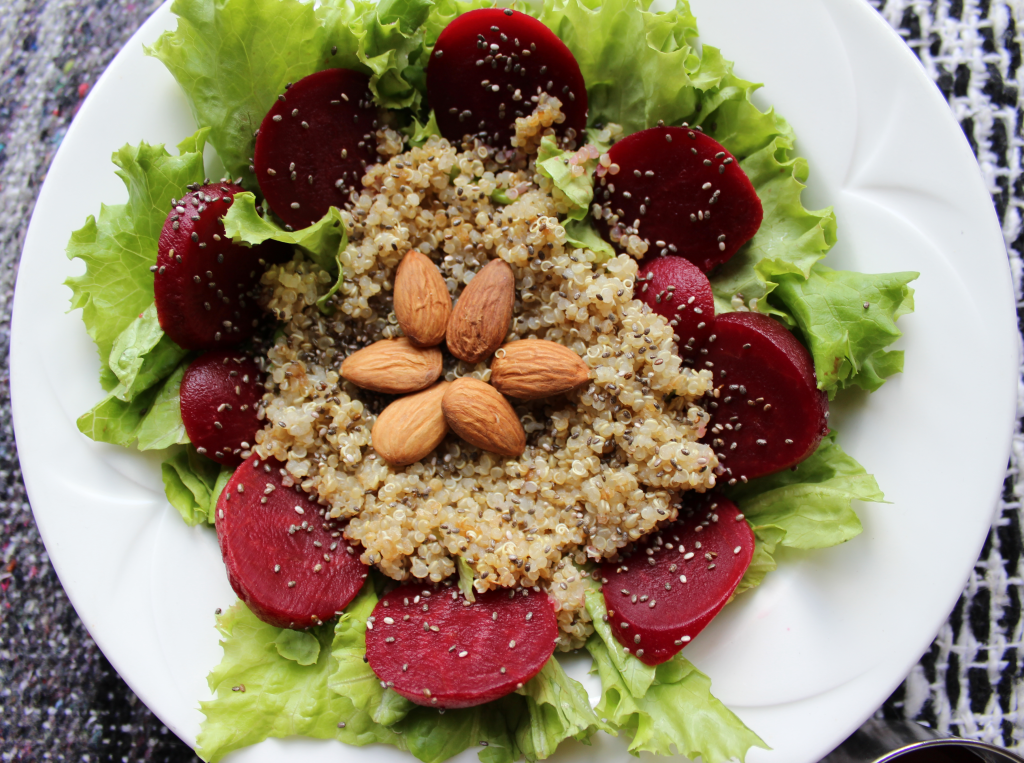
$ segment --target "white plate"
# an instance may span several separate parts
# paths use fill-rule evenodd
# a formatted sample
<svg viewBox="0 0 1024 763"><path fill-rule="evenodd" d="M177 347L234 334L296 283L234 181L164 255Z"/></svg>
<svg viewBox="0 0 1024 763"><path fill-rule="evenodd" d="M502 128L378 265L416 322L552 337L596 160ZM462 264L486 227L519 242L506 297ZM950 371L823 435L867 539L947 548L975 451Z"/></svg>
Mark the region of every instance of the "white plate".
<svg viewBox="0 0 1024 763"><path fill-rule="evenodd" d="M881 704L921 655L960 594L989 527L1005 467L1015 407L1017 343L1010 274L997 220L972 153L939 93L897 35L861 0L692 0L705 39L736 61L739 75L769 83L761 95L792 122L812 170L806 203L836 206L840 240L828 264L871 272L919 270L916 313L901 320L907 369L872 396L850 394L832 415L843 446L876 475L891 504L858 506L865 533L842 548L780 555L779 568L759 589L733 603L685 652L712 679L714 691L775 749L750 753L751 763L811 763L830 750ZM113 149L142 139L174 145L195 130L185 100L160 63L143 55L141 46L175 23L165 4L122 50L84 103L49 172L28 233L16 291L12 345L14 414L22 466L38 524L59 577L89 631L133 690L179 737L192 744L202 720L197 701L209 697L204 676L220 659L213 609L233 603L212 531L186 528L164 499L157 458L91 442L78 433L74 419L100 399L98 360L77 313L67 314L69 292L60 282L82 268L63 255L69 234L104 203L126 198L108 160ZM410 761L410 757L389 748L344 748L333 742L271 740L231 758L240 761ZM624 760L622 741L606 738L591 749L567 743L560 759Z"/></svg>

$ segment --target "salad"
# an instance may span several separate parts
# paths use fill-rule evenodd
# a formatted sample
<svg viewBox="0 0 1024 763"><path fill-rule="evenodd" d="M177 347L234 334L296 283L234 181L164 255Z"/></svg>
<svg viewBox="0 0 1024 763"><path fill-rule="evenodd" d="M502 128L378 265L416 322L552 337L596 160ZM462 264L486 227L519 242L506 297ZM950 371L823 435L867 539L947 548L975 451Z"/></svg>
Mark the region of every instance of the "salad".
<svg viewBox="0 0 1024 763"><path fill-rule="evenodd" d="M899 336L894 320L912 308L911 273L876 276L831 270L818 263L836 239L831 211L809 212L798 202L807 165L791 156L792 135L787 123L749 103L754 86L737 78L715 48L691 49L696 25L685 4L659 15L627 3L546 6L538 15L576 57L589 99L588 133L567 136L555 127L570 120L559 104L539 99L513 138L530 158L523 167L486 149L477 159L441 138L440 118L431 118L429 64L445 27L475 6L421 3L343 6L231 0L219 5L178 3L179 28L153 47L184 87L201 130L172 155L160 146L127 147L114 156L132 196L124 208L108 208L74 235L68 254L86 260L87 272L69 282L100 353L107 398L80 420L80 429L95 439L148 449L178 446L162 465L168 497L189 524L217 522L223 550L227 504L247 487L238 459L258 470L275 459L287 465L266 487L302 490L325 519L325 531L380 572L363 573L337 621L327 612L302 631L260 613L251 586L231 580L250 607L239 604L220 618L226 657L209 679L217 698L205 704L199 753L210 760L269 736L304 734L359 744L387 742L434 761L481 744L481 758L545 758L568 736L586 741L599 730L631 736L631 749L724 760L765 744L710 694L710 682L681 656L682 638L652 667L627 637L602 592L638 539L651 557L678 541L681 475L700 492L719 486L750 539L746 562L722 600L756 586L773 567L775 547L814 548L844 542L861 529L850 501L882 498L873 480L828 436L818 435L793 471L726 471L707 428L725 425L697 402L715 391L711 370L698 370L707 337L689 342L676 325L628 292L679 279L633 259L650 246L607 205L618 137L644 134L708 136L741 166L764 214L752 235L724 264L713 262L707 304L736 332L762 315L801 334L822 396L853 385L871 390L901 368L902 355L884 349ZM415 183L432 182L455 197L469 194L478 219L465 247L437 264L460 309L473 283L489 293L491 264L506 261L518 290L505 347L438 363L450 386L498 388L502 362L543 325L585 362L584 377L564 389L545 389L539 407L514 410L508 427L523 440L473 442L474 427L457 426L484 393L481 389L443 410L453 432L433 457L398 452L408 439L398 436L390 459L367 430L419 389L372 389L349 362L381 340L392 346L413 335L400 317L398 272L412 245L374 204L381 194L412 196ZM513 690L486 704L439 709L411 699L367 661L381 609L395 593L390 577L474 611L487 592L511 586L553 598L560 649L586 648L603 683L597 711L553 658L542 662ZM247 346L269 377L259 415L271 425L229 452L190 433L187 399L196 357L185 334L210 327L169 325L160 307L183 291L159 286L175 250L156 240L193 205L199 218L218 202L228 207L216 242L237 241L261 249L263 303L273 315ZM271 206L280 224L256 200L261 162L254 131L308 74L342 68L362 73L374 105L388 108L394 122L374 126L380 164L368 163L352 206L290 223L280 210L304 208L305 200ZM410 554L390 533L399 513L411 514L414 535L424 486L446 492L433 510L464 508L476 492L498 496L490 514L480 501L475 532L496 524L514 547L498 559L490 544L434 536L434 530L468 527L457 515L437 520ZM519 473L486 454L561 453L569 449L568 470L552 482L580 496L548 518L572 536L549 558L540 521L514 530L510 518L530 493L544 493L543 463L510 462ZM664 411L647 418L658 431L629 431L601 395L646 395L654 390ZM603 378L610 356L642 355L657 346L647 381ZM345 425L345 438L331 458L308 433L309 415ZM564 317L545 323L544 306L595 316L589 336L555 335ZM205 184L202 149L208 139L236 183ZM617 536L592 517L601 501L625 508ZM633 458L600 452L609 434L628 443ZM215 343L243 325L234 314L215 323ZM622 498L609 502L592 481L602 471ZM603 323L625 325L614 346L599 341ZM584 274L585 291L566 292L566 273ZM457 484L467 469L481 471L475 490ZM493 256L523 226L521 248ZM348 457L367 465L362 473L344 473ZM524 243L543 216L542 241ZM693 469L675 459L692 444ZM258 72L242 66L264 50ZM543 246L554 274L540 272ZM379 392L408 395L390 404Z"/></svg>

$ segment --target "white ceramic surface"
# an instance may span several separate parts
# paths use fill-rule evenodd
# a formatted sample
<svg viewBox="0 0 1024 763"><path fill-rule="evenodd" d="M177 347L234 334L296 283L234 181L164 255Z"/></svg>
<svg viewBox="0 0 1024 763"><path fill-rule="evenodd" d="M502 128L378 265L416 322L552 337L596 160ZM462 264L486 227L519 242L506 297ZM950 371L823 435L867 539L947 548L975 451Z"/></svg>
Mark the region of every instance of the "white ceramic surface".
<svg viewBox="0 0 1024 763"><path fill-rule="evenodd" d="M974 158L941 96L895 33L861 0L692 0L704 39L736 61L739 75L767 83L759 102L774 105L793 125L813 171L804 201L811 207L835 204L841 239L827 263L870 272L919 270L916 313L901 320L907 369L872 396L850 394L832 412L842 445L876 475L890 503L859 506L864 535L838 549L779 555L779 567L758 590L735 601L685 652L713 680L713 690L775 749L751 751L751 763L814 763L878 707L923 653L962 589L989 526L1005 467L1014 413L1017 360L1016 328L1009 271L998 224ZM83 267L63 256L68 235L103 203L119 203L126 195L108 160L113 149L143 139L172 146L195 129L184 99L162 65L141 53L174 20L164 5L127 45L89 95L52 164L28 233L16 291L12 345L14 411L20 456L35 515L56 570L80 616L114 666L148 706L182 738L193 743L201 718L197 701L209 697L204 675L220 658L213 612L234 602L211 531L185 527L163 496L157 458L91 442L78 433L74 419L100 399L97 356L77 313L67 314L69 292L60 282ZM333 742L271 740L232 756L233 761L410 761L409 756L389 748L345 748ZM624 760L623 742L605 737L592 748L567 743L557 759ZM582 677L583 660L570 668Z"/></svg>

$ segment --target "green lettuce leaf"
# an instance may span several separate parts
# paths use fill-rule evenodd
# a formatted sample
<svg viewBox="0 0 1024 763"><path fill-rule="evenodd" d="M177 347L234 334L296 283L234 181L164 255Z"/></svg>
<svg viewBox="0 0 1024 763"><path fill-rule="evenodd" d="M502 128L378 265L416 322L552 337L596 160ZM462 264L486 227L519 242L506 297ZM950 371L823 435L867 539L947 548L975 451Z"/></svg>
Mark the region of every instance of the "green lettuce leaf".
<svg viewBox="0 0 1024 763"><path fill-rule="evenodd" d="M156 314L155 306L151 304L114 341L108 365L103 368L115 383L108 395L91 410L78 418L78 429L94 440L128 447L139 438L145 421L154 416L147 431L174 439L170 444L187 442L180 420L180 411L166 409L163 381L174 372L183 373L187 364L182 362L189 353L175 344L160 329ZM169 423L171 427L168 432L160 433L152 427ZM154 407L159 400L163 407L154 414Z"/></svg>
<svg viewBox="0 0 1024 763"><path fill-rule="evenodd" d="M235 194L232 205L223 218L225 232L233 241L255 246L271 240L300 247L322 268L333 274L338 273L338 255L347 245L347 232L339 208L332 207L326 215L311 226L298 231L287 231L270 219L259 214L256 207L256 196L249 192Z"/></svg>
<svg viewBox="0 0 1024 763"><path fill-rule="evenodd" d="M920 275L914 272L867 274L849 271L836 271L817 263L805 279L783 274L777 275L778 285L773 296L782 303L801 331L814 359L819 388L828 391L830 398L839 390L853 385L872 392L884 383L885 378L903 370L903 352L883 349L902 336L895 323L898 318L913 311L913 290L907 285Z"/></svg>
<svg viewBox="0 0 1024 763"><path fill-rule="evenodd" d="M255 195L248 192L236 194L232 205L223 219L226 234L234 241L254 246L270 240L301 247L321 268L336 278L329 291L318 299L317 306L324 312L328 301L343 283L343 269L341 265L341 254L348 245L347 230L338 208L332 206L325 216L312 225L299 231L286 231L274 222L257 212Z"/></svg>
<svg viewBox="0 0 1024 763"><path fill-rule="evenodd" d="M778 545L798 549L813 549L829 547L848 541L861 533L862 526L853 508L853 500L881 502L884 497L874 478L836 443L836 433L832 432L824 438L816 451L793 469L751 480L747 483L724 488L723 492L741 509L755 533L755 551L752 563L737 589L739 593L759 585L765 574L776 568L772 554Z"/></svg>
<svg viewBox="0 0 1024 763"><path fill-rule="evenodd" d="M425 70L427 59L421 28L431 11L431 0L384 0L375 9L373 3L367 3L363 12L350 27L360 39L356 50L360 62L372 72L370 88L380 103L390 108L419 107L425 83Z"/></svg>
<svg viewBox="0 0 1024 763"><path fill-rule="evenodd" d="M115 339L107 366L119 382L112 391L119 400L129 402L134 396L167 376L188 353L166 336L160 327L155 304L151 304Z"/></svg>
<svg viewBox="0 0 1024 763"><path fill-rule="evenodd" d="M486 705L448 711L441 715L431 708L419 707L392 728L400 730L410 752L425 763L439 763L468 749L481 747L477 754L482 763L511 763L521 757L507 722L516 718L520 712L519 705L510 705L508 697Z"/></svg>
<svg viewBox="0 0 1024 763"><path fill-rule="evenodd" d="M315 664L319 657L321 643L312 633L283 628L275 640L275 646L279 655L300 665L307 666Z"/></svg>
<svg viewBox="0 0 1024 763"><path fill-rule="evenodd" d="M136 442L140 450L160 449L189 442L180 414L179 389L181 380L188 363L182 362L160 383L142 391L126 402L118 398L116 388L91 410L80 416L76 423L80 431L91 439L126 447Z"/></svg>
<svg viewBox="0 0 1024 763"><path fill-rule="evenodd" d="M749 567L735 590L734 595L738 595L761 584L765 576L776 569L777 565L773 555L780 540L786 532L779 528L770 526L760 526L753 529L755 538L754 553Z"/></svg>
<svg viewBox="0 0 1024 763"><path fill-rule="evenodd" d="M288 0L175 0L171 10L178 16L177 29L162 34L145 52L158 58L181 85L196 123L210 129L209 139L232 178L254 179L248 170L255 142L254 134L268 110L286 85L320 69L358 63L349 57L332 63L330 53L331 43L313 4Z"/></svg>
<svg viewBox="0 0 1024 763"><path fill-rule="evenodd" d="M687 42L697 36L696 21L686 2L677 2L674 8L663 14L649 13L647 0L606 0L600 4L581 0L547 0L538 17L559 36L575 56L588 89L589 122L604 124L611 122L622 125L626 135L654 125L660 120L670 123L678 123L699 112L701 91L715 88L730 66L713 47L705 46L702 58Z"/></svg>
<svg viewBox="0 0 1024 763"><path fill-rule="evenodd" d="M414 147L420 147L424 145L430 137L436 136L440 137L440 131L437 125L435 113L431 109L428 119L423 123L414 118L410 125L402 130L407 136L408 143Z"/></svg>
<svg viewBox="0 0 1024 763"><path fill-rule="evenodd" d="M836 433L832 432L824 438L815 452L794 468L725 488L724 493L734 501L754 527L773 526L786 533L778 542L787 547L802 549L824 548L840 544L858 535L863 529L852 508L853 500L879 502L885 499L875 479L852 457L844 452L836 441Z"/></svg>
<svg viewBox="0 0 1024 763"><path fill-rule="evenodd" d="M261 622L240 601L217 619L224 651L222 662L210 674L208 681L216 699L199 703L205 716L197 741L197 751L204 760L214 763L232 751L254 744L267 738L298 735L337 740L359 746L377 742L389 743L405 749L401 737L376 723L364 712L355 708L349 699L330 690L328 680L335 667L332 648L336 628L330 623L307 631L318 643L315 662L305 664L295 659L294 647L285 646L288 657L280 653L284 630ZM303 653L308 659L314 651L308 643ZM346 610L363 604L354 602Z"/></svg>
<svg viewBox="0 0 1024 763"><path fill-rule="evenodd" d="M87 331L97 345L101 362L101 382L108 391L124 381L107 365L114 362L121 375L130 380L142 367L133 370L135 357L120 357L132 342L126 337L117 358L111 357L115 342L153 303L153 276L149 269L156 261L158 240L172 200L185 194L187 184L202 180L204 173L202 152L207 130L201 130L178 145L179 155L173 156L161 145L153 146L143 142L136 146L125 146L113 154L112 159L128 191L127 204L102 207L98 219L90 215L83 227L73 233L67 247L68 258L80 258L85 264L85 274L69 277L65 282L72 290L71 309L82 308Z"/></svg>
<svg viewBox="0 0 1024 763"><path fill-rule="evenodd" d="M646 752L662 755L680 754L690 759L699 758L706 763L718 763L738 759L742 761L751 747L770 748L733 713L710 693L710 680L679 654L658 667L658 680L641 698L631 695L615 666L605 642L599 636L592 636L587 645L602 683L603 697L596 711L620 727L632 740L628 749L634 756Z"/></svg>
<svg viewBox="0 0 1024 763"><path fill-rule="evenodd" d="M140 450L154 450L167 448L176 444L188 444L189 440L181 417L180 400L180 383L189 364L181 363L161 384L149 410L140 422L136 435L138 441L137 445Z"/></svg>
<svg viewBox="0 0 1024 763"><path fill-rule="evenodd" d="M564 225L567 243L577 248L588 249L598 256L595 262L604 262L616 256L614 248L597 233L592 224L592 220L588 217L582 220L568 220Z"/></svg>
<svg viewBox="0 0 1024 763"><path fill-rule="evenodd" d="M597 162L588 162L589 169L581 175L575 177L569 167L569 157L575 152L560 150L553 135L547 135L542 138L538 151L536 166L539 173L553 181L555 190L555 196L561 195L569 205L567 217L571 220L582 220L587 214L594 195L594 177L593 172Z"/></svg>
<svg viewBox="0 0 1024 763"><path fill-rule="evenodd" d="M335 668L328 679L328 685L334 693L347 697L354 706L368 715L375 722L389 727L408 714L416 705L381 687L379 680L364 659L366 650L365 643L366 622L378 600L372 586L364 586L363 590L349 606L338 622L332 647L332 653Z"/></svg>
<svg viewBox="0 0 1024 763"><path fill-rule="evenodd" d="M495 203L504 206L510 204L514 200L509 197L506 189L496 188L491 194L490 198Z"/></svg>
<svg viewBox="0 0 1024 763"><path fill-rule="evenodd" d="M746 301L758 299L757 309L770 310L764 298L776 288L778 276L788 273L803 279L809 276L813 265L826 255L836 241L836 221L831 208L814 212L804 209L800 198L808 172L806 160L789 156L793 140L778 134L767 146L753 153L741 162L761 201L764 213L762 224L755 236L728 261L714 272L711 282L716 299L716 312L732 311L731 298L738 294Z"/></svg>
<svg viewBox="0 0 1024 763"><path fill-rule="evenodd" d="M473 584L475 577L475 572L468 562L462 556L457 556L456 561L458 580L458 587L468 601L475 602L475 594Z"/></svg>
<svg viewBox="0 0 1024 763"><path fill-rule="evenodd" d="M643 697L655 679L655 668L647 665L624 650L615 638L607 621L607 610L605 600L600 588L592 579L587 579L588 588L585 593L585 606L592 619L596 634L607 647L607 656L631 696Z"/></svg>
<svg viewBox="0 0 1024 763"><path fill-rule="evenodd" d="M761 85L740 79L732 72L730 63L730 71L722 77L717 88L704 93L700 115L693 121L702 125L703 129L741 161L767 146L778 136L792 143L795 137L789 124L771 109L763 113L751 100L754 93Z"/></svg>
<svg viewBox="0 0 1024 763"><path fill-rule="evenodd" d="M597 714L632 738L628 750L635 755L646 752L662 755L681 754L693 760L700 756L705 763L719 763L736 758L742 761L750 747L770 748L735 715L710 693L710 680L679 654L656 668L646 665L622 650L606 622L607 612L600 589L592 584L586 593L586 605L596 628L586 646L594 661L593 671L599 675L602 685L602 697L596 709Z"/></svg>
<svg viewBox="0 0 1024 763"><path fill-rule="evenodd" d="M112 392L95 406L77 419L76 424L79 430L92 440L127 447L134 443L143 420L150 410L155 399L162 388L155 386L136 394L130 402L122 401Z"/></svg>
<svg viewBox="0 0 1024 763"><path fill-rule="evenodd" d="M189 526L205 523L211 524L215 522L215 510L217 501L233 470L200 455L191 445L172 455L161 464L161 472L166 495L171 505L175 507Z"/></svg>
<svg viewBox="0 0 1024 763"><path fill-rule="evenodd" d="M515 692L527 698L526 717L522 719L516 728L516 743L528 761L545 759L551 755L562 741L571 737L590 745L590 738L599 730L614 732L613 728L599 718L592 708L586 691L581 684L567 676L555 657L551 657L539 673L524 686Z"/></svg>

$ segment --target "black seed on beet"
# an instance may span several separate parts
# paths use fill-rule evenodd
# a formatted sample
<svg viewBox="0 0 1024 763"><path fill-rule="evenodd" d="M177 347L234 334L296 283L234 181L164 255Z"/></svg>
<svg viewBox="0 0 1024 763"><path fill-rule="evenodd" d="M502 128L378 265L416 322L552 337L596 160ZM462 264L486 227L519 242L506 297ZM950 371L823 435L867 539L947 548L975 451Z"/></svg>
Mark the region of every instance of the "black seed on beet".
<svg viewBox="0 0 1024 763"><path fill-rule="evenodd" d="M331 206L343 207L352 188L358 188L366 163L378 162L375 137L367 132L365 125L376 125L377 115L367 75L347 69L329 69L307 76L288 88L287 101L277 100L263 119L256 143L254 164L260 188L272 210L287 225L296 230L307 227L325 215Z"/></svg>
<svg viewBox="0 0 1024 763"><path fill-rule="evenodd" d="M255 442L255 433L263 427L256 414L262 395L261 372L252 359L241 353L214 351L203 354L191 363L183 376L180 388L180 402L182 419L190 441L210 458L228 466L236 466L243 461L242 452L250 449Z"/></svg>
<svg viewBox="0 0 1024 763"><path fill-rule="evenodd" d="M225 236L222 219L232 202L232 196L244 189L234 184L208 184L194 187L171 209L159 238L157 266L154 276L154 296L161 328L177 344L187 349L211 349L236 345L250 337L261 313L252 294L264 269L260 262L269 263L282 261L290 256L290 247L272 241L252 248L235 244ZM211 305L210 295L215 289L218 297ZM211 206L218 199L224 202Z"/></svg>
<svg viewBox="0 0 1024 763"><path fill-rule="evenodd" d="M817 388L813 360L805 347L774 319L760 313L736 312L717 316L714 325L714 341L705 345L707 361L714 370L719 394L708 431L703 439L718 453L726 470L725 479L741 481L783 470L797 464L812 453L827 433L828 403L827 394Z"/></svg>
<svg viewBox="0 0 1024 763"><path fill-rule="evenodd" d="M602 224L609 239L616 244L625 233L626 228L636 227L634 234L650 242L663 241L665 249L688 259L705 273L726 261L758 231L763 215L761 204L749 179L718 142L698 131L680 127L656 127L633 134L613 145L608 152L612 167L618 167L616 174L608 176L614 186L602 217ZM620 218L613 224L609 224L609 215L612 211ZM666 253L658 249L647 256Z"/></svg>
<svg viewBox="0 0 1024 763"><path fill-rule="evenodd" d="M453 585L441 586L423 600L424 583L409 583L383 596L374 611L372 628L366 631L366 656L376 676L401 695L418 704L449 709L478 705L510 693L536 675L553 653L559 633L553 602L545 593L517 596L516 592L501 588L476 595L474 603L468 603Z"/></svg>
<svg viewBox="0 0 1024 763"><path fill-rule="evenodd" d="M644 259L639 272L635 293L655 312L663 316L673 328L678 340L680 356L685 358L694 356L712 334L714 315L714 299L710 283L702 271L683 257L673 255Z"/></svg>
<svg viewBox="0 0 1024 763"><path fill-rule="evenodd" d="M754 549L754 534L734 504L718 494L713 493L699 498L693 512L647 538L635 547L630 555L601 567L602 589L609 612L609 623L616 639L646 664L657 665L669 659L700 633L728 602L750 564Z"/></svg>
<svg viewBox="0 0 1024 763"><path fill-rule="evenodd" d="M319 505L306 494L285 485L281 472L285 465L275 460L263 462L253 455L240 466L228 482L217 503L216 529L230 584L237 594L261 620L278 627L304 628L328 621L348 605L362 587L368 568L360 562L357 553L348 553L349 543L342 541L333 553L325 554L322 549L333 544L332 533L344 530L340 524L318 517Z"/></svg>
<svg viewBox="0 0 1024 763"><path fill-rule="evenodd" d="M476 115L476 135L494 147L505 147L514 133L515 116L509 113L509 97L516 103L528 104L522 111L528 114L534 109L531 100L540 89L561 100L566 119L557 129L560 135L582 134L586 126L587 102L586 87L577 63L569 49L543 23L524 13L493 8L469 11L452 21L440 34L427 68L427 95L442 135L455 143L471 132L465 121Z"/></svg>

